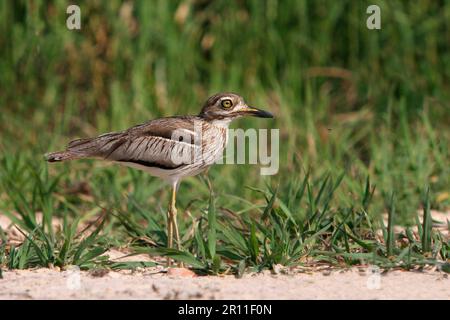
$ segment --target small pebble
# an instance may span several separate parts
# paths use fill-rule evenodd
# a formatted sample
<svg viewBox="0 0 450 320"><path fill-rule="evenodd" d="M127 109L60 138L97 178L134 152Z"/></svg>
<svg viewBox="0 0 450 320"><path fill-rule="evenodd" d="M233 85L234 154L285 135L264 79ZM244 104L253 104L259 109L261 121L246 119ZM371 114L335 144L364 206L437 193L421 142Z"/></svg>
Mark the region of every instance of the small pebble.
<svg viewBox="0 0 450 320"><path fill-rule="evenodd" d="M192 270L185 268L169 268L167 272L167 275L171 276L182 277L196 277L197 275Z"/></svg>

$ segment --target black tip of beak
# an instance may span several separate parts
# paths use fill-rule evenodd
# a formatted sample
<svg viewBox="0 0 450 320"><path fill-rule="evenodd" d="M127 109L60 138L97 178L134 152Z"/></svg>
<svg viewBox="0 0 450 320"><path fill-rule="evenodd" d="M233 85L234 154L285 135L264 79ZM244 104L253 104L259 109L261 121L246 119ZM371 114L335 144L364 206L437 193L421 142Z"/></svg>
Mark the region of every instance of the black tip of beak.
<svg viewBox="0 0 450 320"><path fill-rule="evenodd" d="M252 107L250 107L251 111L250 109L249 114L256 117L265 118L274 118L273 114L269 112L262 110L258 108Z"/></svg>

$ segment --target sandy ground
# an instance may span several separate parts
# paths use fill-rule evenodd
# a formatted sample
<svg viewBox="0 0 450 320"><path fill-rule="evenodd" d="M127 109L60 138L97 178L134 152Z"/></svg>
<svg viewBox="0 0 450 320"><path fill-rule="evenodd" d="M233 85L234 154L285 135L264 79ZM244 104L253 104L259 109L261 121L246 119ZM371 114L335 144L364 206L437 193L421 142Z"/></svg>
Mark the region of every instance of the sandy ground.
<svg viewBox="0 0 450 320"><path fill-rule="evenodd" d="M80 272L76 270L60 271L45 269L18 271L4 271L0 284L0 299L446 299L450 299L450 280L447 274L436 271L419 272L391 271L380 275L365 269L353 269L328 273L299 273L292 275L273 275L268 272L260 274L246 275L240 279L230 276L219 277L211 276L185 277L171 276L155 268L148 268L139 271L103 272Z"/></svg>
<svg viewBox="0 0 450 320"><path fill-rule="evenodd" d="M380 274L378 270L357 268L346 270L325 270L318 272L305 272L305 270L296 270L287 274L273 274L269 271L257 274L246 274L241 280L231 276L202 276L190 277L171 274L160 268L146 268L135 271L127 270L117 272L102 270L86 272L74 268L64 271L45 269L3 271L3 278L0 278L0 299L445 299L450 300L450 280L449 275L438 270L416 271L391 271ZM107 254L114 261L150 261L150 257L143 255L124 257L124 253L111 249ZM0 214L0 224L9 234L11 240L20 244L22 235L15 230L8 219ZM435 226L447 237L446 221L449 214L433 212L433 219L437 221Z"/></svg>

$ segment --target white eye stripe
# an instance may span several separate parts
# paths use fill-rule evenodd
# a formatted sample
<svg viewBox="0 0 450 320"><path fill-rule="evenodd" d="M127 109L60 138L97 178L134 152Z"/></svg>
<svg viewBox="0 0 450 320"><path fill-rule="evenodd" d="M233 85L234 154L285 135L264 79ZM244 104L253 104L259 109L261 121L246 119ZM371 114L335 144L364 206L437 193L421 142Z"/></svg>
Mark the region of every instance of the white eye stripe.
<svg viewBox="0 0 450 320"><path fill-rule="evenodd" d="M225 100L229 100L233 101L233 98L231 97L222 97L220 101L223 102Z"/></svg>

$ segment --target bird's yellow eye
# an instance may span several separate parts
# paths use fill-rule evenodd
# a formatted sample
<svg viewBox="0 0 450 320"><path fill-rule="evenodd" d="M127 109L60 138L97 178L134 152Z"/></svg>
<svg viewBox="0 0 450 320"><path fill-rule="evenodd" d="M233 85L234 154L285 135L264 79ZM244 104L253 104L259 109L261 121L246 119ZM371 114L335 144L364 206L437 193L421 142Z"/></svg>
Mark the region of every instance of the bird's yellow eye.
<svg viewBox="0 0 450 320"><path fill-rule="evenodd" d="M227 109L232 107L232 101L230 99L226 99L222 101L221 104L223 108Z"/></svg>

